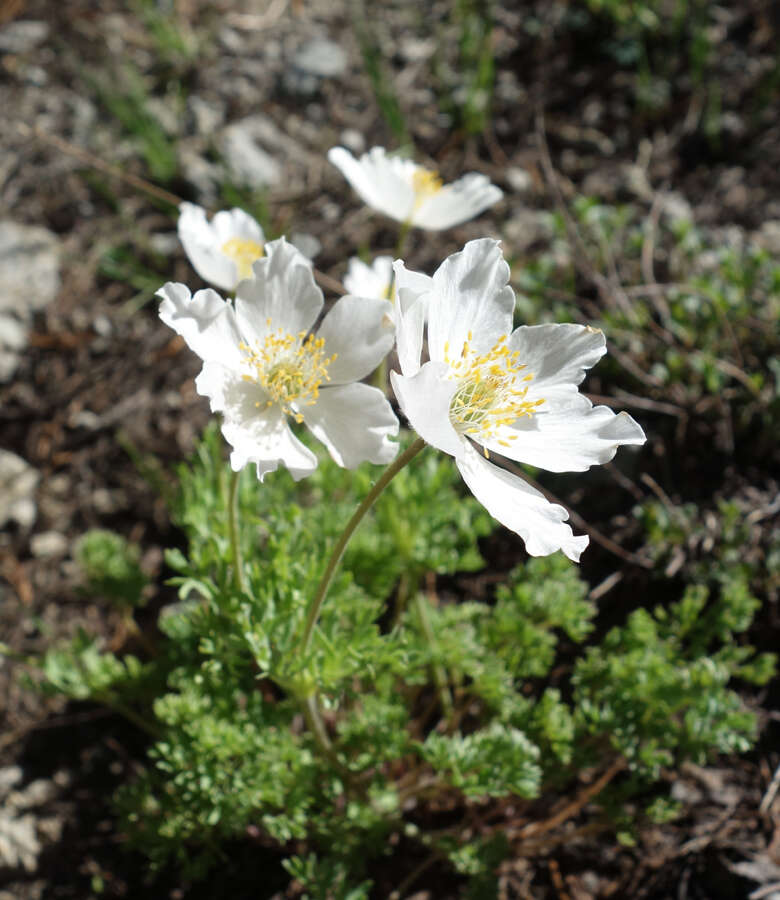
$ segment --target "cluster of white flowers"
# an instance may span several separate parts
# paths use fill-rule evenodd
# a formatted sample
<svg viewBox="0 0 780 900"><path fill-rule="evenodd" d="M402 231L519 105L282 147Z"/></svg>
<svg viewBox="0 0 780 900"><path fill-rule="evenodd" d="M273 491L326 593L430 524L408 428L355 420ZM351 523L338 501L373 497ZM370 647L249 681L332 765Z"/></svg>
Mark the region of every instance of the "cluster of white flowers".
<svg viewBox="0 0 780 900"><path fill-rule="evenodd" d="M202 208L183 203L179 223L181 241L198 275L236 298L226 300L210 288L191 294L186 285L170 283L161 288L160 316L204 362L195 387L222 416L222 432L232 448L231 464L235 472L253 462L260 479L283 464L298 480L316 469L317 457L295 435L289 422L302 423L325 445L335 462L350 469L363 462L388 463L396 456L398 421L383 391L362 383L395 346L401 370L390 374L397 401L410 425L426 442L453 456L468 488L495 518L522 537L531 555L545 555L560 550L575 561L589 541L566 525L567 513L520 478L490 461L490 452L555 472L580 471L612 459L619 445L644 443L644 431L629 415L591 404L577 389L587 370L607 351L603 333L584 325L560 324L513 328L515 298L498 241L474 240L442 263L432 277L406 269L403 261L379 256L370 266L353 258L343 284L349 293L335 302L314 332L324 301L309 260L283 239L267 242L259 224L239 209L217 213L209 223ZM475 172L448 186L434 172L374 148L357 160L342 148L333 148L328 156L368 205L408 226L439 230L468 220L501 198L501 190Z"/></svg>

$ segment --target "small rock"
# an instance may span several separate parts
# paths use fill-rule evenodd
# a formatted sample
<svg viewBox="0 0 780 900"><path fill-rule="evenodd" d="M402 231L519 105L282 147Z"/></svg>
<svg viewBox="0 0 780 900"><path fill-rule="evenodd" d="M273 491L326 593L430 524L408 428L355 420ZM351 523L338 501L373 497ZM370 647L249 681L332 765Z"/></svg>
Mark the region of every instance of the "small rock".
<svg viewBox="0 0 780 900"><path fill-rule="evenodd" d="M188 101L188 106L194 121L196 134L208 137L214 133L222 126L225 115L225 109L220 103L208 101L197 95L191 95Z"/></svg>
<svg viewBox="0 0 780 900"><path fill-rule="evenodd" d="M30 541L30 546L33 556L40 558L46 558L64 555L67 551L68 547L67 539L61 533L54 531L47 531L33 535Z"/></svg>
<svg viewBox="0 0 780 900"><path fill-rule="evenodd" d="M355 154L360 154L364 152L366 147L365 137L360 132L355 129L345 129L340 136L340 143Z"/></svg>
<svg viewBox="0 0 780 900"><path fill-rule="evenodd" d="M146 110L156 121L167 135L173 137L178 135L180 128L180 117L178 112L166 99L159 97L147 97L145 104Z"/></svg>
<svg viewBox="0 0 780 900"><path fill-rule="evenodd" d="M437 49L438 44L436 40L429 38L419 38L409 37L401 41L399 48L400 56L409 63L423 62L433 56Z"/></svg>
<svg viewBox="0 0 780 900"><path fill-rule="evenodd" d="M514 192L522 194L526 193L533 187L533 179L528 171L520 167L510 167L505 172L505 178L508 185Z"/></svg>
<svg viewBox="0 0 780 900"><path fill-rule="evenodd" d="M180 243L177 231L169 232L158 232L149 236L149 241L150 245L155 252L164 256L171 256L179 250Z"/></svg>
<svg viewBox="0 0 780 900"><path fill-rule="evenodd" d="M10 349L17 350L21 349L26 345L27 339L27 329L17 318L10 316L0 315L0 344Z"/></svg>
<svg viewBox="0 0 780 900"><path fill-rule="evenodd" d="M670 192L663 198L663 213L671 222L682 221L692 222L694 217L692 208L690 204L683 195L678 192Z"/></svg>
<svg viewBox="0 0 780 900"><path fill-rule="evenodd" d="M36 835L36 819L34 815L28 814L15 818L4 811L0 811L0 863L4 866L11 868L23 867L26 871L35 871L37 860L41 847Z"/></svg>
<svg viewBox="0 0 780 900"><path fill-rule="evenodd" d="M15 521L24 529L29 529L35 521L36 514L35 493L39 479L39 473L20 457L6 450L0 450L0 526L11 520Z"/></svg>
<svg viewBox="0 0 780 900"><path fill-rule="evenodd" d="M247 119L227 127L222 134L219 143L220 151L233 178L241 184L254 188L263 188L275 184L280 178L281 168L274 158L259 145Z"/></svg>
<svg viewBox="0 0 780 900"><path fill-rule="evenodd" d="M23 775L22 768L17 765L12 765L0 768L0 797L5 796L10 789L14 787L22 780Z"/></svg>
<svg viewBox="0 0 780 900"><path fill-rule="evenodd" d="M106 338L110 337L113 333L113 326L109 317L104 314L98 314L93 321L93 330L100 336Z"/></svg>
<svg viewBox="0 0 780 900"><path fill-rule="evenodd" d="M770 220L764 222L758 232L754 237L755 242L762 248L771 254L776 256L780 256L780 220Z"/></svg>
<svg viewBox="0 0 780 900"><path fill-rule="evenodd" d="M30 20L18 20L5 25L0 31L0 52L15 54L23 54L28 53L46 41L49 36L49 26L46 22Z"/></svg>
<svg viewBox="0 0 780 900"><path fill-rule="evenodd" d="M178 150L178 157L180 169L185 180L195 188L198 200L204 207L210 207L216 204L218 197L218 187L222 180L222 176L219 167L205 159L199 151L182 143Z"/></svg>
<svg viewBox="0 0 780 900"><path fill-rule="evenodd" d="M346 72L348 64L348 58L344 49L338 44L326 39L316 38L301 46L293 58L293 66L305 74L323 78L340 76Z"/></svg>
<svg viewBox="0 0 780 900"><path fill-rule="evenodd" d="M59 240L53 233L41 227L16 224L9 220L0 221L0 311L14 311L26 320L29 311L41 310L53 300L59 288Z"/></svg>

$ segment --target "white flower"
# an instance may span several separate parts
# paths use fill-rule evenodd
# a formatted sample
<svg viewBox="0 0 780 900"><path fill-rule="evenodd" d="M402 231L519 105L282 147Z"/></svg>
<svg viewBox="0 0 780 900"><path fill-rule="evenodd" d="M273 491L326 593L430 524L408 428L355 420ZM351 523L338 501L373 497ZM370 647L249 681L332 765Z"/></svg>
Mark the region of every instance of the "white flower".
<svg viewBox="0 0 780 900"><path fill-rule="evenodd" d="M355 257L350 259L347 273L343 280L344 286L348 293L356 296L379 299L388 299L392 305L390 318L395 326L399 318L398 308L405 312L407 306L416 301L421 294L426 294L432 282L429 276L419 273L403 270L403 291L399 292L397 280L394 275L392 256L379 256L369 265Z"/></svg>
<svg viewBox="0 0 780 900"><path fill-rule="evenodd" d="M344 287L348 293L357 296L378 298L391 300L394 293L392 286L393 280L393 258L389 256L379 256L369 265L355 256L349 260L348 270L343 280Z"/></svg>
<svg viewBox="0 0 780 900"><path fill-rule="evenodd" d="M262 228L249 214L238 208L216 213L210 223L203 208L194 204L185 202L180 205L180 215L178 223L178 234L187 255L194 268L204 280L225 291L233 292L241 280L252 277L252 264L263 256L265 239Z"/></svg>
<svg viewBox="0 0 780 900"><path fill-rule="evenodd" d="M400 222L431 230L442 230L462 223L474 217L503 197L501 190L482 174L468 173L452 184L444 185L437 173L397 156L388 156L384 148L376 146L356 160L346 148L334 147L328 153L328 160L336 166L367 205Z"/></svg>
<svg viewBox="0 0 780 900"><path fill-rule="evenodd" d="M232 448L231 466L236 471L253 462L261 479L282 464L299 480L317 467L317 457L294 436L287 419L302 422L325 445L336 463L351 469L364 461L387 463L396 455L397 445L388 439L398 431L397 420L382 391L359 382L375 368L393 345L393 332L387 321L390 303L377 299L341 297L327 314L316 334L309 333L324 304L307 259L283 238L265 245L265 255L253 265L253 279L241 281L233 304L209 288L191 296L185 285L169 283L159 290L161 320L178 332L204 363L195 385L199 393L209 398L212 411L223 413L222 433Z"/></svg>
<svg viewBox="0 0 780 900"><path fill-rule="evenodd" d="M397 331L398 354L403 374L390 373L395 393L409 422L424 440L453 456L468 487L493 516L523 538L530 555L547 555L559 549L576 562L589 538L575 535L566 523L567 512L518 477L494 465L487 459L489 451L554 472L581 471L612 459L619 444L643 444L646 438L640 426L624 411L616 415L605 406L594 407L577 389L586 372L607 351L603 332L576 324L552 324L511 329L515 297L508 284L509 270L496 241L485 239L467 243L461 252L451 255L434 274L430 291L402 309ZM428 318L427 335L430 360L420 365L425 310ZM410 291L402 262L395 262L398 289Z"/></svg>

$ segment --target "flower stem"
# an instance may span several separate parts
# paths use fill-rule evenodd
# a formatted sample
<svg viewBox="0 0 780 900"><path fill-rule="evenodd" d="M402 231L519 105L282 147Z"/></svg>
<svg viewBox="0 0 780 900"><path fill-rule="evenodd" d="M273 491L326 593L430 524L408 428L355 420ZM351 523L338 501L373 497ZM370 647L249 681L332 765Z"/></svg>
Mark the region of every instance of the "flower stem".
<svg viewBox="0 0 780 900"><path fill-rule="evenodd" d="M302 649L304 656L308 652L317 620L331 582L342 556L353 533L363 518L392 479L424 448L425 444L422 438L417 438L382 474L353 514L334 547L307 613L302 642Z"/></svg>
<svg viewBox="0 0 780 900"><path fill-rule="evenodd" d="M452 697L448 685L448 679L446 671L443 665L434 658L438 652L436 638L430 620L427 602L423 594L418 591L415 595L415 607L420 621L421 627L430 648L432 658L432 673L443 714L448 723L452 722L453 710Z"/></svg>
<svg viewBox="0 0 780 900"><path fill-rule="evenodd" d="M247 586L244 574L239 532L239 492L240 472L232 471L229 489L228 516L229 536L231 545L236 586L243 593L247 593Z"/></svg>

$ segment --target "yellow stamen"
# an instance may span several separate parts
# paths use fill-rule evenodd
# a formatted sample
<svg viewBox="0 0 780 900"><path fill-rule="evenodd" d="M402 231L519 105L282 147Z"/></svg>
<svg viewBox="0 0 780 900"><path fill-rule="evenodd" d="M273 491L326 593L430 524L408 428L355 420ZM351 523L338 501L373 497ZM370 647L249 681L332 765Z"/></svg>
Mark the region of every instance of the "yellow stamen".
<svg viewBox="0 0 780 900"><path fill-rule="evenodd" d="M444 360L450 367L449 377L460 383L450 403L450 420L457 431L480 443L492 440L506 447L518 436L501 431L504 427L511 426L519 419L533 416L543 399L527 400L528 384L533 378L532 374L522 375L525 365L519 362L519 351L510 351L506 343L506 336L502 336L486 354L477 354L471 347L473 336L470 331L459 356L453 359L449 358L449 344L444 346Z"/></svg>
<svg viewBox="0 0 780 900"><path fill-rule="evenodd" d="M284 413L299 422L304 421L299 407L316 404L321 384L329 380L328 367L337 357L337 353L327 358L324 351L325 340L302 332L295 335L279 329L270 333L252 348L242 342L239 347L245 356L245 363L252 371L242 376L245 381L258 383L269 396L266 402L258 401L255 406L269 408L277 404Z"/></svg>
<svg viewBox="0 0 780 900"><path fill-rule="evenodd" d="M415 195L415 208L420 205L431 196L437 193L442 189L443 183L441 178L436 170L429 170L423 167L418 167L414 172L412 176L412 185Z"/></svg>
<svg viewBox="0 0 780 900"><path fill-rule="evenodd" d="M263 245L253 240L234 237L225 242L220 249L223 254L236 264L239 278L243 279L252 277L252 264L264 255Z"/></svg>

